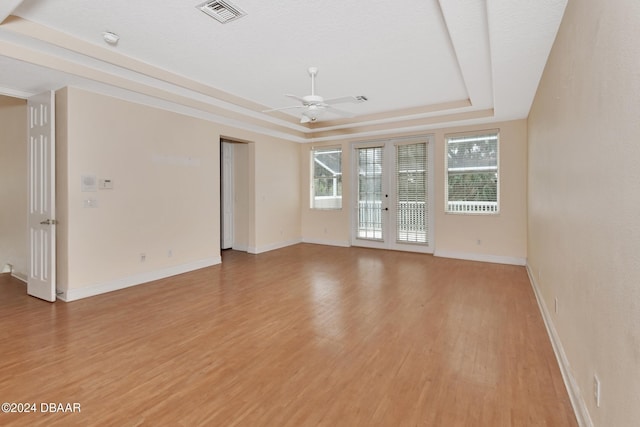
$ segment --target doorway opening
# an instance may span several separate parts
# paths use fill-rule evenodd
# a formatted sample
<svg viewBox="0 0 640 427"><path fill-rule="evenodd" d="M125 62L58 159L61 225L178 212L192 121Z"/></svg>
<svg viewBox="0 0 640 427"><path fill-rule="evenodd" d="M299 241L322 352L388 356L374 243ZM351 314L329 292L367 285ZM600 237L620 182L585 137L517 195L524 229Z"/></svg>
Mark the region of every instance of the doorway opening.
<svg viewBox="0 0 640 427"><path fill-rule="evenodd" d="M249 169L249 143L234 140L226 138L220 138L220 244L221 250L233 249L247 252L249 245L249 219L250 203L249 196L250 192Z"/></svg>
<svg viewBox="0 0 640 427"><path fill-rule="evenodd" d="M0 274L7 274L25 283L27 282L27 260L28 256L27 237L27 218L28 200L27 187L28 183L27 154L27 103L25 99L10 96L0 95L0 126L2 133L0 140L0 147L3 153L0 157L0 192L2 200L0 227Z"/></svg>

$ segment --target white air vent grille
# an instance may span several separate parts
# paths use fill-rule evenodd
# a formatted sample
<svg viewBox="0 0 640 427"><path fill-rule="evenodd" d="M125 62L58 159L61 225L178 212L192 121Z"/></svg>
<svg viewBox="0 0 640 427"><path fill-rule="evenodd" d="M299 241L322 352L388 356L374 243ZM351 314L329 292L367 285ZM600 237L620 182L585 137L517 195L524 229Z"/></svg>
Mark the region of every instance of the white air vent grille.
<svg viewBox="0 0 640 427"><path fill-rule="evenodd" d="M222 23L226 23L246 15L246 13L236 6L227 1L219 0L215 0L211 1L208 1L197 6L196 7L208 15Z"/></svg>

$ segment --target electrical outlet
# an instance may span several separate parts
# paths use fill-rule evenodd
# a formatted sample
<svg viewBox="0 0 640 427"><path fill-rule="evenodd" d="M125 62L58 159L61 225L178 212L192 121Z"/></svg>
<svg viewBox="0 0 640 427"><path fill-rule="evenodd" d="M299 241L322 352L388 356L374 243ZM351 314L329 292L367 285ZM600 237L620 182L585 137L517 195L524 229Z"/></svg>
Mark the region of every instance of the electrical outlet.
<svg viewBox="0 0 640 427"><path fill-rule="evenodd" d="M145 262L146 260L146 255L145 253L141 253L140 256L140 262Z"/></svg>
<svg viewBox="0 0 640 427"><path fill-rule="evenodd" d="M481 245L482 244L482 240L481 239L477 239L477 245Z"/></svg>
<svg viewBox="0 0 640 427"><path fill-rule="evenodd" d="M172 257L173 254L172 249L169 249L167 253L167 257Z"/></svg>
<svg viewBox="0 0 640 427"><path fill-rule="evenodd" d="M558 299L556 296L554 299L554 308L555 314L558 314L559 312L559 306Z"/></svg>
<svg viewBox="0 0 640 427"><path fill-rule="evenodd" d="M601 386L600 381L597 375L595 374L594 373L593 380L593 390L596 407L600 407L601 391Z"/></svg>

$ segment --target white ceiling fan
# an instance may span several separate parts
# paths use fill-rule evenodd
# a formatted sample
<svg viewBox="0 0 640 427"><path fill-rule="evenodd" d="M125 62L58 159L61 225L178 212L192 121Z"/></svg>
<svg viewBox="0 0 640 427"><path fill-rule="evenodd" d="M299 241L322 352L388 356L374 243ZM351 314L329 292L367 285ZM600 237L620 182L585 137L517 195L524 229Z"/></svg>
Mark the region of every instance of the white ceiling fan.
<svg viewBox="0 0 640 427"><path fill-rule="evenodd" d="M365 96L349 96L324 100L322 96L316 95L315 90L315 78L318 73L318 67L309 67L308 72L311 78L311 94L306 96L301 97L296 95L289 94L285 94L285 96L301 101L302 105L291 106L266 110L262 112L280 111L290 109L303 109L302 115L300 123L316 122L322 114L326 111L345 117L352 117L354 114L332 107L336 104L347 103L362 103L369 99Z"/></svg>

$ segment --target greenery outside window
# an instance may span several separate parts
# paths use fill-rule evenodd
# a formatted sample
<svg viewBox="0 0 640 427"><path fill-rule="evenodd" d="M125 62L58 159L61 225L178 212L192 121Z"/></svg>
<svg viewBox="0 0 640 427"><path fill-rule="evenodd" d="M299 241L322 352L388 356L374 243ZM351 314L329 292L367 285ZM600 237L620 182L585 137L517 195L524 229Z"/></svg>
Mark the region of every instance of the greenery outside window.
<svg viewBox="0 0 640 427"><path fill-rule="evenodd" d="M499 181L498 132L488 132L474 135L456 135L446 136L446 198L445 211L449 213L472 214L499 214Z"/></svg>
<svg viewBox="0 0 640 427"><path fill-rule="evenodd" d="M330 148L314 148L311 152L311 208L316 209L342 209L342 170L341 165L342 151L340 147L332 147Z"/></svg>

